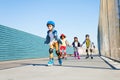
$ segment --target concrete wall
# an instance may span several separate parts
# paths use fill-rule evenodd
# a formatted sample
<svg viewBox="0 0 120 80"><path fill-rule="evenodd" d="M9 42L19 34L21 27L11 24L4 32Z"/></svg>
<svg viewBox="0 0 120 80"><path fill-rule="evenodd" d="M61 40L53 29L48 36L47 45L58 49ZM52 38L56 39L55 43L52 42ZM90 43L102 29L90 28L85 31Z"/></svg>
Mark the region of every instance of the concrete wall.
<svg viewBox="0 0 120 80"><path fill-rule="evenodd" d="M11 28L1 25L0 26L0 61L9 60L21 59L32 58L48 57L47 53L48 54L47 46L44 45L44 40L46 40L42 38L28 33L21 31Z"/></svg>
<svg viewBox="0 0 120 80"><path fill-rule="evenodd" d="M98 45L100 46L98 46L100 54L101 55L114 59L120 61L120 49L119 51L120 45L120 31L119 20L119 16L118 1L116 0L100 0L100 14L99 18L98 33Z"/></svg>

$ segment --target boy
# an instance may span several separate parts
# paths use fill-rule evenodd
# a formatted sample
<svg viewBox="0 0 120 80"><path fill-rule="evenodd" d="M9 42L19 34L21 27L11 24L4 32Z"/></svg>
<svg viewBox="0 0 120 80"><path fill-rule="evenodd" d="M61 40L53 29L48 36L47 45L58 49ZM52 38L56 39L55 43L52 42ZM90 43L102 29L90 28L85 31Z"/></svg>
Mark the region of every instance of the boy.
<svg viewBox="0 0 120 80"><path fill-rule="evenodd" d="M85 40L82 45L86 43L86 50L87 56L86 54L86 59L89 58L89 51L91 42L88 34L86 34L85 39ZM93 59L92 55L91 54L91 59Z"/></svg>
<svg viewBox="0 0 120 80"><path fill-rule="evenodd" d="M53 21L48 21L47 24L48 29L46 39L45 44L49 44L50 45L49 52L49 57L48 66L51 65L55 64L54 63L53 52L54 47L55 48L57 56L58 56L58 61L61 66L62 64L62 59L59 57L61 56L59 52L59 41L58 37L57 32L58 31L54 30L55 24Z"/></svg>
<svg viewBox="0 0 120 80"><path fill-rule="evenodd" d="M82 46L80 44L77 37L74 37L74 42L72 44L74 48L74 55L75 59L77 56L79 60L80 58L80 54L79 56L78 48Z"/></svg>

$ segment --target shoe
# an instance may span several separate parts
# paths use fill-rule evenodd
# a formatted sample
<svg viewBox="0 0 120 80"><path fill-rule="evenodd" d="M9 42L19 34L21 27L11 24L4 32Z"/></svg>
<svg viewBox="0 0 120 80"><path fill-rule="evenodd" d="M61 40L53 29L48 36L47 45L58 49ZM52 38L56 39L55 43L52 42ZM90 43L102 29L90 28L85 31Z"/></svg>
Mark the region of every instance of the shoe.
<svg viewBox="0 0 120 80"><path fill-rule="evenodd" d="M80 59L80 57L77 58Z"/></svg>
<svg viewBox="0 0 120 80"><path fill-rule="evenodd" d="M48 63L48 66L52 66L54 64L54 60L52 59L50 59Z"/></svg>
<svg viewBox="0 0 120 80"><path fill-rule="evenodd" d="M58 59L59 65L62 66L62 59L60 59L62 58Z"/></svg>

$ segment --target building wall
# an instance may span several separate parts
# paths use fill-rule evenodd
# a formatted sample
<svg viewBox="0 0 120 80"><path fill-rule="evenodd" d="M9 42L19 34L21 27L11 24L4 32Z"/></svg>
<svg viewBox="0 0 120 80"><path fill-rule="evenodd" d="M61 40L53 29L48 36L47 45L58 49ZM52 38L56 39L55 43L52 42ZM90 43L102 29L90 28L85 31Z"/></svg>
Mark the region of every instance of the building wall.
<svg viewBox="0 0 120 80"><path fill-rule="evenodd" d="M47 46L44 45L44 39L42 38L28 33L14 29L1 25L0 26L0 61L9 60L20 59L33 58L48 57L48 50Z"/></svg>
<svg viewBox="0 0 120 80"><path fill-rule="evenodd" d="M119 18L119 13L118 0L100 0L100 13L99 20L98 31L98 35L99 51L101 55L117 60L119 60L120 62L120 49L119 51L120 43L120 33Z"/></svg>

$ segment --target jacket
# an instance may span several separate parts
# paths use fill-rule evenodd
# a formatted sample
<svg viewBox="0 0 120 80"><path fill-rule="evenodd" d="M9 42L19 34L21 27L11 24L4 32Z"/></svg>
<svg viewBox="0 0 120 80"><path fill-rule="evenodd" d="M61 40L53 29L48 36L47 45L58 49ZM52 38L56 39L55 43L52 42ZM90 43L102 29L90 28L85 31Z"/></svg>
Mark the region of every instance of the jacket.
<svg viewBox="0 0 120 80"><path fill-rule="evenodd" d="M52 34L54 35L55 40L61 43L59 39L58 38L57 31L56 30L52 30ZM43 43L48 44L50 43L50 36L49 35L50 31L47 31L46 41Z"/></svg>
<svg viewBox="0 0 120 80"><path fill-rule="evenodd" d="M72 43L73 47L76 47L75 44L75 42ZM78 46L77 47L80 47L80 45L81 47L80 42L78 42Z"/></svg>

